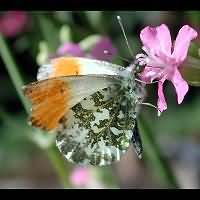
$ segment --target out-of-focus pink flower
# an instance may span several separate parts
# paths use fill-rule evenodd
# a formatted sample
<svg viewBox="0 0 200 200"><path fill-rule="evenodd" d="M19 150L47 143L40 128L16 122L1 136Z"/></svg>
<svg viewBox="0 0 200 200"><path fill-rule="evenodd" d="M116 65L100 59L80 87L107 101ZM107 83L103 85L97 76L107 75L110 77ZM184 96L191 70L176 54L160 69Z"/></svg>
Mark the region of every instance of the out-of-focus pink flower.
<svg viewBox="0 0 200 200"><path fill-rule="evenodd" d="M117 50L113 45L111 41L108 37L102 37L96 44L93 48L90 53L91 57L101 60L105 60L109 61L113 59L113 57L115 57L117 53ZM104 51L106 50L108 52L107 55Z"/></svg>
<svg viewBox="0 0 200 200"><path fill-rule="evenodd" d="M9 37L14 37L21 32L24 31L25 26L27 25L28 17L27 13L23 11L8 11L6 12L0 16L0 31L4 36Z"/></svg>
<svg viewBox="0 0 200 200"><path fill-rule="evenodd" d="M72 172L70 179L71 183L75 186L79 187L84 186L88 185L87 184L90 180L90 175L91 177L89 169L84 167L76 167Z"/></svg>
<svg viewBox="0 0 200 200"><path fill-rule="evenodd" d="M91 51L87 54L85 53L79 44L77 44L70 42L65 43L57 50L57 54L60 56L70 56L87 57L101 60L105 60L109 61L113 59L116 55L117 54L117 50L113 45L111 41L108 37L101 37L97 42L92 48ZM105 49L108 52L106 53L105 54Z"/></svg>
<svg viewBox="0 0 200 200"><path fill-rule="evenodd" d="M81 48L79 44L72 43L68 42L70 43L64 43L64 45L63 45L58 49L57 53L61 56L67 55L72 56L84 57L85 55L84 51Z"/></svg>
<svg viewBox="0 0 200 200"><path fill-rule="evenodd" d="M163 84L166 80L170 80L173 84L176 90L178 103L179 105L183 101L184 97L188 91L189 87L186 81L182 77L179 71L180 66L186 58L189 46L191 41L197 37L197 33L194 29L187 25L185 25L180 29L176 39L174 45L172 46L171 36L168 27L164 24L157 27L147 27L142 30L140 34L140 37L143 44L143 49L147 55L140 55L138 60L146 64L145 68L141 74L141 79L146 82L149 83L155 79L159 80L158 85L158 107L161 112L167 109L167 105L165 99L163 91Z"/></svg>

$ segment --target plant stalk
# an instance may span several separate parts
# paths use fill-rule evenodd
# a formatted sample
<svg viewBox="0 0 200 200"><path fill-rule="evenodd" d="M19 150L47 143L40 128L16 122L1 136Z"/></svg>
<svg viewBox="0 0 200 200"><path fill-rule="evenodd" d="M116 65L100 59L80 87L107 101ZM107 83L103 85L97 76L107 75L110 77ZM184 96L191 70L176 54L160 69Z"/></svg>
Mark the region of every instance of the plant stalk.
<svg viewBox="0 0 200 200"><path fill-rule="evenodd" d="M141 134L141 136L144 142L144 148L147 159L147 161L152 168L155 172L155 174L159 174L163 182L169 186L171 188L179 188L179 185L173 172L173 171L170 166L166 159L163 155L161 150L151 129L147 121L143 115L141 115L138 120L139 130Z"/></svg>

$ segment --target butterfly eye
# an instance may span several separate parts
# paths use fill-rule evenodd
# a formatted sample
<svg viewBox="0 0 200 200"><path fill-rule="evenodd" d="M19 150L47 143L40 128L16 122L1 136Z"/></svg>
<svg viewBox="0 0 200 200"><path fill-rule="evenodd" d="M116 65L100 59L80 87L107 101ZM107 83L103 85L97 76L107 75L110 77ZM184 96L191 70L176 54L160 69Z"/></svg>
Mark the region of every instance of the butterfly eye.
<svg viewBox="0 0 200 200"><path fill-rule="evenodd" d="M147 64L143 65L136 65L136 68L135 69L136 73L141 73L144 69L146 65Z"/></svg>
<svg viewBox="0 0 200 200"><path fill-rule="evenodd" d="M147 64L146 55L142 54L137 54L136 57L135 62L134 60L135 68L136 73L138 73L142 72Z"/></svg>

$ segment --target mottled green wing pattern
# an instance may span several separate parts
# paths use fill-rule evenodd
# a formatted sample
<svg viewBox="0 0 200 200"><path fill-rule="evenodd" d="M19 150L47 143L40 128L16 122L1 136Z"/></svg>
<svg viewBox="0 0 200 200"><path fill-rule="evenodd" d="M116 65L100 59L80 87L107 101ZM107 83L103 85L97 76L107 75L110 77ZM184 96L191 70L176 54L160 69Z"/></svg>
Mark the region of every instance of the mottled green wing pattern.
<svg viewBox="0 0 200 200"><path fill-rule="evenodd" d="M63 119L57 131L58 133L56 143L59 149L68 160L78 164L88 164L102 166L111 164L112 162L120 160L121 157L127 150L131 141L132 136L136 118L135 107L127 96L127 91L119 85L113 85L113 86L100 90L89 96L71 108L70 113L67 117Z"/></svg>

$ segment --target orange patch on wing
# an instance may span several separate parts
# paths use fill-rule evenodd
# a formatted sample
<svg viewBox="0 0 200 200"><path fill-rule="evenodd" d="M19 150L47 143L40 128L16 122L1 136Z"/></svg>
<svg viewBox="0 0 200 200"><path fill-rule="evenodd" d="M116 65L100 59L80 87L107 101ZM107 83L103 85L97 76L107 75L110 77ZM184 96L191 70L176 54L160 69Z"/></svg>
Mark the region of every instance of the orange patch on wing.
<svg viewBox="0 0 200 200"><path fill-rule="evenodd" d="M52 73L52 77L64 76L75 75L79 75L80 73L80 65L77 59L78 58L68 57L64 57L60 58L54 59L52 65L53 63L54 69L55 69L53 75Z"/></svg>
<svg viewBox="0 0 200 200"><path fill-rule="evenodd" d="M48 131L54 129L58 127L59 122L66 113L68 111L69 107L68 102L69 102L70 94L69 88L66 82L63 81L58 79L49 79L51 80L47 80L39 82L26 86L24 92L27 97L31 100L33 106L30 120L33 126L35 126L43 129Z"/></svg>

